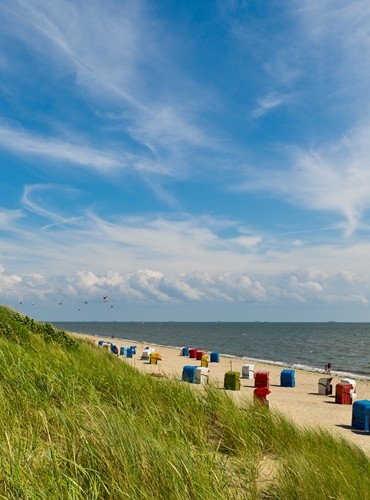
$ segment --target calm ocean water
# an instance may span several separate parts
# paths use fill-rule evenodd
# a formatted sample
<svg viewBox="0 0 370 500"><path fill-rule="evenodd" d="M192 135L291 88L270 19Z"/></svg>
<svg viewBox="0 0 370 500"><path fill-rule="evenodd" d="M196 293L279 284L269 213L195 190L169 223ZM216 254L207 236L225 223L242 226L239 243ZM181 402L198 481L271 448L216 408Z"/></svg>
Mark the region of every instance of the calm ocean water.
<svg viewBox="0 0 370 500"><path fill-rule="evenodd" d="M147 322L143 323L131 322L54 322L57 328L75 332L133 340L137 343L156 344L180 348L184 346L219 352L224 355L252 358L256 360L288 365L297 368L301 367L311 370L323 369L327 362L332 362L332 374L349 374L362 378L370 378L370 323L271 323L267 322L243 323L235 323Z"/></svg>

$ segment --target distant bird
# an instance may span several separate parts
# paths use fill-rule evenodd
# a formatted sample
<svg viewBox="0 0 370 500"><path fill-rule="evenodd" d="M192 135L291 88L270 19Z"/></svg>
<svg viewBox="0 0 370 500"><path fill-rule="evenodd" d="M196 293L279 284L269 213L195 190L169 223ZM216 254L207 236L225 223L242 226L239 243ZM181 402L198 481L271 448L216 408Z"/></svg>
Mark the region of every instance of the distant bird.
<svg viewBox="0 0 370 500"><path fill-rule="evenodd" d="M20 301L19 304L22 304L22 301Z"/></svg>
<svg viewBox="0 0 370 500"><path fill-rule="evenodd" d="M57 304L61 306L62 304L62 302L60 302Z"/></svg>
<svg viewBox="0 0 370 500"><path fill-rule="evenodd" d="M84 301L85 304L87 304L87 301Z"/></svg>
<svg viewBox="0 0 370 500"><path fill-rule="evenodd" d="M113 308L113 305L109 306L112 308Z"/></svg>
<svg viewBox="0 0 370 500"><path fill-rule="evenodd" d="M103 296L103 299L104 303L108 302L108 296Z"/></svg>

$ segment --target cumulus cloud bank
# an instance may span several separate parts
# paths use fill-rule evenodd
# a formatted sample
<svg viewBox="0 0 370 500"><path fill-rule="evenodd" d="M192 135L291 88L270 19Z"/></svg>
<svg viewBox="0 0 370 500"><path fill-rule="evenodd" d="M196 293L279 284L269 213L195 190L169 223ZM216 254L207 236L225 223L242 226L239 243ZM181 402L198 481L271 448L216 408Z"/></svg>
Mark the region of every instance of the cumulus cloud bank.
<svg viewBox="0 0 370 500"><path fill-rule="evenodd" d="M368 304L370 297L370 276L357 275L353 273L341 272L329 274L313 269L300 269L275 275L248 273L195 273L172 275L167 275L159 271L145 269L130 273L111 271L98 275L91 271L82 271L66 277L61 276L45 277L38 275L9 275L3 267L0 267L0 300L15 303L19 301L33 302L37 300L49 304L55 304L61 300L78 304L84 301L97 302L107 295L115 303L151 303L157 304L186 302L191 303L240 303L277 305L283 303L349 303Z"/></svg>

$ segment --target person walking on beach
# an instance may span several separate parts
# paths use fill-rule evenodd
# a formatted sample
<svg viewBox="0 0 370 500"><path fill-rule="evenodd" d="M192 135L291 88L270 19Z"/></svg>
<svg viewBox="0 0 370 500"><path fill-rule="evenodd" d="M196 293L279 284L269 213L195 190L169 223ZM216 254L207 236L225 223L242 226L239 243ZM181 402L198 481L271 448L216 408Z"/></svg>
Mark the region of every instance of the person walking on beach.
<svg viewBox="0 0 370 500"><path fill-rule="evenodd" d="M325 364L325 372L326 374L330 374L331 373L331 369L332 365L330 361L326 366Z"/></svg>

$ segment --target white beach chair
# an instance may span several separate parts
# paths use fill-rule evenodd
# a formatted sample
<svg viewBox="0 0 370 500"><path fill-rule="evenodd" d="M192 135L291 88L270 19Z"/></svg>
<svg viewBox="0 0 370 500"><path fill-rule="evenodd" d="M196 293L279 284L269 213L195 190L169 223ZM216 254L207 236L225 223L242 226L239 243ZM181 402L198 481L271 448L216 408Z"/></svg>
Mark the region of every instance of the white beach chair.
<svg viewBox="0 0 370 500"><path fill-rule="evenodd" d="M143 350L141 358L143 360L150 360L150 355L155 352L155 349L153 348L147 347L144 349Z"/></svg>
<svg viewBox="0 0 370 500"><path fill-rule="evenodd" d="M249 379L253 379L254 377L254 371L255 365L251 364L246 364L242 366L242 377L240 378Z"/></svg>
<svg viewBox="0 0 370 500"><path fill-rule="evenodd" d="M324 378L319 378L318 385L318 394L321 395L328 395L332 394L332 386L331 382L333 378L333 377L328 378L326 377Z"/></svg>
<svg viewBox="0 0 370 500"><path fill-rule="evenodd" d="M195 383L198 384L204 384L208 382L208 372L209 372L208 368L201 367L197 367L196 369L195 378Z"/></svg>

